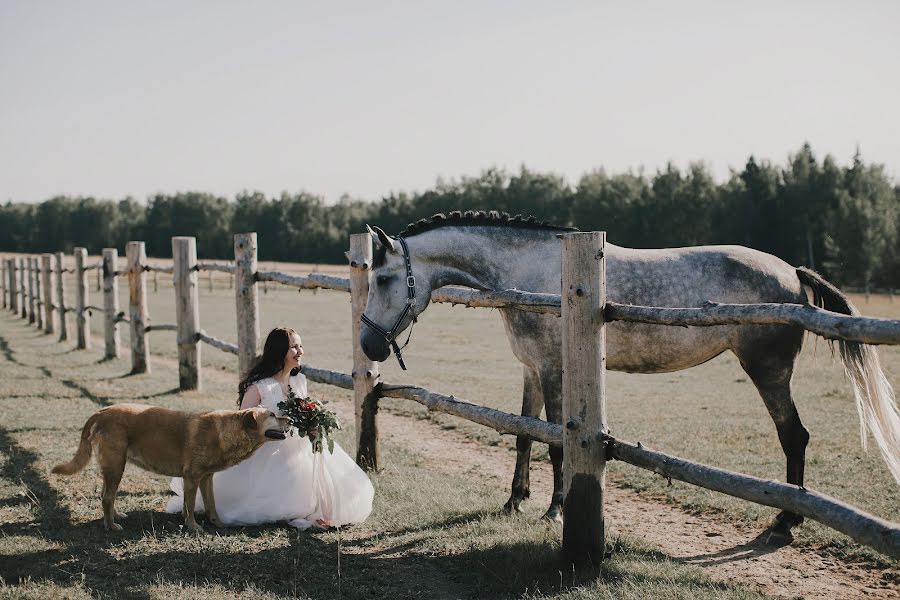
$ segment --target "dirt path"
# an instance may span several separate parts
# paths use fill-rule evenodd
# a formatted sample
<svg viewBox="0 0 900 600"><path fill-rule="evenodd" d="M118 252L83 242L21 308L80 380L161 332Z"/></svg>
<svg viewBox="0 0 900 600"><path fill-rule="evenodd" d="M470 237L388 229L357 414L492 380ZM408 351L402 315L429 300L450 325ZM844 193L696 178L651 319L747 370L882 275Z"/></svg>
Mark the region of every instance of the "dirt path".
<svg viewBox="0 0 900 600"><path fill-rule="evenodd" d="M847 563L809 549L769 546L758 538L762 531L744 530L708 517L688 514L676 507L648 499L633 491L608 484L605 508L613 535L622 534L642 538L674 560L702 567L714 580L735 581L766 595L781 598L833 599L838 598L900 598L900 574L895 570L874 570ZM427 421L396 415L383 410L379 414L384 424L382 436L388 441L413 448L422 454L431 469L473 477L497 479L497 486L508 487L515 458L513 451L476 442L455 431L442 430ZM543 507L549 504L552 487L552 474L548 464L540 463L533 466L531 473L531 502Z"/></svg>

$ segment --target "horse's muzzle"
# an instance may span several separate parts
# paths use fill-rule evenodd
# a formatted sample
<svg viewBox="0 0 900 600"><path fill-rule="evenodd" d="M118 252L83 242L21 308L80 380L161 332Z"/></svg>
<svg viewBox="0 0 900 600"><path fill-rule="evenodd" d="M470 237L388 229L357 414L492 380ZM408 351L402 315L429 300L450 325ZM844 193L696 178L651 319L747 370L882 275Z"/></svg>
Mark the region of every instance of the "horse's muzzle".
<svg viewBox="0 0 900 600"><path fill-rule="evenodd" d="M384 338L370 328L364 327L360 336L360 343L364 353L370 360L382 362L390 356L391 351L390 346Z"/></svg>

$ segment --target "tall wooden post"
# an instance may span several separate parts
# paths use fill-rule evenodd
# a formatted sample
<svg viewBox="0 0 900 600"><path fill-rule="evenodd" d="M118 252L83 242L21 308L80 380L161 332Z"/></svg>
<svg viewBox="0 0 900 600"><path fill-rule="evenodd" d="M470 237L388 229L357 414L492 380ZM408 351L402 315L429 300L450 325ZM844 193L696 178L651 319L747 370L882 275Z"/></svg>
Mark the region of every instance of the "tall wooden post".
<svg viewBox="0 0 900 600"><path fill-rule="evenodd" d="M179 384L181 390L202 389L201 372L201 351L198 334L200 329L199 318L198 283L196 241L194 237L179 236L172 238L172 245L174 265L173 280L176 302L176 315L179 370Z"/></svg>
<svg viewBox="0 0 900 600"><path fill-rule="evenodd" d="M348 257L350 261L350 285L352 316L353 369L352 374L354 392L357 451L356 463L365 470L376 470L380 462L380 447L376 415L378 399L373 391L379 374L377 363L368 359L360 347L361 316L365 310L371 278L371 268L373 254L371 236L367 233L350 235L350 249Z"/></svg>
<svg viewBox="0 0 900 600"><path fill-rule="evenodd" d="M0 292L2 292L2 306L5 310L9 306L7 296L7 260L4 256L0 261Z"/></svg>
<svg viewBox="0 0 900 600"><path fill-rule="evenodd" d="M260 353L260 333L258 295L258 287L256 279L257 267L257 233L244 233L234 235L235 265L235 276L234 274L239 354L239 378L244 379Z"/></svg>
<svg viewBox="0 0 900 600"><path fill-rule="evenodd" d="M128 279L129 285L129 320L132 361L132 374L150 372L148 343L146 329L149 319L147 304L146 279L144 268L146 262L145 243L141 241L132 241L127 243L126 250Z"/></svg>
<svg viewBox="0 0 900 600"><path fill-rule="evenodd" d="M63 261L63 252L58 252L54 255L56 287L56 297L60 332L59 341L65 341L68 339L67 316L67 310L65 300L65 291Z"/></svg>
<svg viewBox="0 0 900 600"><path fill-rule="evenodd" d="M17 285L19 292L20 315L24 319L28 318L27 299L27 281L26 260L20 257L17 261Z"/></svg>
<svg viewBox="0 0 900 600"><path fill-rule="evenodd" d="M603 310L606 300L605 264L603 259L605 246L605 232L562 234L562 309L561 316L563 355L563 471L565 498L564 505L563 552L570 562L598 564L603 560L605 547L603 507L606 456L603 435L607 433L605 393L605 333Z"/></svg>
<svg viewBox="0 0 900 600"><path fill-rule="evenodd" d="M9 308L14 314L18 314L18 303L16 289L16 272L14 259L10 258L5 260L6 266L7 284L9 299Z"/></svg>
<svg viewBox="0 0 900 600"><path fill-rule="evenodd" d="M77 349L89 349L91 346L90 315L87 308L89 304L88 273L85 269L85 263L87 256L87 249L77 246L73 251L75 262L75 276L76 298L75 302Z"/></svg>
<svg viewBox="0 0 900 600"><path fill-rule="evenodd" d="M102 266L100 270L102 275L102 284L104 303L104 318L105 358L111 359L120 357L120 338L117 318L119 313L118 282L116 274L118 262L118 252L116 248L103 248L102 253Z"/></svg>
<svg viewBox="0 0 900 600"><path fill-rule="evenodd" d="M51 334L55 333L55 323L56 317L53 304L54 298L54 280L52 276L52 254L43 254L41 257L41 269L43 296L44 314L44 330L46 334Z"/></svg>
<svg viewBox="0 0 900 600"><path fill-rule="evenodd" d="M35 308L35 281L34 258L29 255L26 259L26 265L28 306L28 319L30 325L36 322Z"/></svg>
<svg viewBox="0 0 900 600"><path fill-rule="evenodd" d="M42 273L40 257L36 256L33 259L34 286L35 298L35 322L38 329L43 331L44 325L44 315L42 283Z"/></svg>

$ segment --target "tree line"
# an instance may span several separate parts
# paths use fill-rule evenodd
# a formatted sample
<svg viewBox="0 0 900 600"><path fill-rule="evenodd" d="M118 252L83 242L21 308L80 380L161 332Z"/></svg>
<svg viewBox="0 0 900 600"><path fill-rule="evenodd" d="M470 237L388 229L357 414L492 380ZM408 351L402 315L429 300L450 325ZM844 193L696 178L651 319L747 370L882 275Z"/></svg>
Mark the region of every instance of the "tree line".
<svg viewBox="0 0 900 600"><path fill-rule="evenodd" d="M105 247L123 248L128 240L145 240L149 256L171 257L171 236L195 235L202 258L233 258L232 233L252 231L259 233L259 259L342 264L349 234L362 232L368 222L395 234L412 221L456 210L490 210L534 216L555 224L608 232L609 242L630 247L665 247L711 244L741 244L774 254L792 264L810 266L842 286L900 287L900 190L881 165L864 163L859 152L843 167L830 155L819 161L807 143L781 166L750 157L743 168L718 185L703 162L690 164L684 172L672 164L650 175L640 172L609 174L603 168L584 174L574 186L559 176L521 168L517 174L490 168L477 176L448 181L439 179L431 190L413 193L393 193L374 202L345 197L330 205L317 195L303 192L270 198L259 192L242 192L232 199L199 192L152 195L145 204L131 198L116 200L61 196L36 204L8 202L0 207L0 251L30 252L70 251L78 245L95 254Z"/></svg>

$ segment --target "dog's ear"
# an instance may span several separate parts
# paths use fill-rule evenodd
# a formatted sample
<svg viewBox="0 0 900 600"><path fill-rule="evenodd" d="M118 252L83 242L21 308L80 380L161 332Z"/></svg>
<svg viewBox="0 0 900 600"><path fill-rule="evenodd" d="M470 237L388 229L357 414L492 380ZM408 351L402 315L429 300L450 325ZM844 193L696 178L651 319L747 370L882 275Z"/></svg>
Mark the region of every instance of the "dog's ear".
<svg viewBox="0 0 900 600"><path fill-rule="evenodd" d="M257 413L259 412L253 409L247 409L243 417L243 424L246 429L257 429Z"/></svg>

